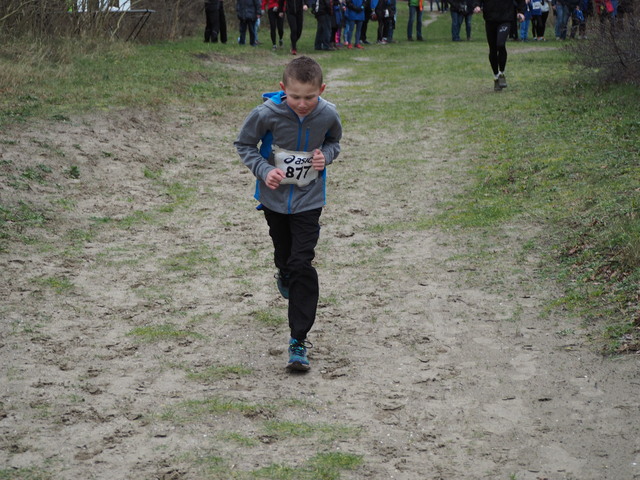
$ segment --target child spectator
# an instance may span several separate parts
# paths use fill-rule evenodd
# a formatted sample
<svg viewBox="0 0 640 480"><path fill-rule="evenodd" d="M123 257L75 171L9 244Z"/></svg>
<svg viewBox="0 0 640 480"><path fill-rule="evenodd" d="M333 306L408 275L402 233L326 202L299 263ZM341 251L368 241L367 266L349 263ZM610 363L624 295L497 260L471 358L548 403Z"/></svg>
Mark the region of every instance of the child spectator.
<svg viewBox="0 0 640 480"><path fill-rule="evenodd" d="M586 39L586 26L588 17L592 14L593 8L591 0L580 0L578 5L572 13L572 22L570 38L576 38L577 33L577 38Z"/></svg>
<svg viewBox="0 0 640 480"><path fill-rule="evenodd" d="M545 41L544 35L545 35L546 22L548 17L550 8L549 5L549 0L532 0L532 16L531 20L532 36L536 41Z"/></svg>
<svg viewBox="0 0 640 480"><path fill-rule="evenodd" d="M270 29L270 34L272 43L272 47L275 51L278 47L278 46L283 47L284 23L284 13L279 8L279 0L262 0L262 10L267 13ZM278 45L276 42L276 33L278 40Z"/></svg>
<svg viewBox="0 0 640 480"><path fill-rule="evenodd" d="M345 43L347 44L347 48L352 49L354 45L352 42L352 37L354 33L354 28L355 26L355 47L359 49L364 49L360 41L361 29L364 18L364 0L346 0L346 16L345 39Z"/></svg>
<svg viewBox="0 0 640 480"><path fill-rule="evenodd" d="M377 0L377 4L372 4L372 8L375 12L378 22L378 43L383 44L392 43L393 39L394 25L396 10L396 0Z"/></svg>
<svg viewBox="0 0 640 480"><path fill-rule="evenodd" d="M341 47L342 30L345 23L345 11L346 7L341 0L334 0L332 4L333 9L332 28L331 38L332 42L331 46L336 49Z"/></svg>
<svg viewBox="0 0 640 480"><path fill-rule="evenodd" d="M528 42L528 37L529 25L530 25L533 13L532 3L531 0L525 0L524 16L524 20L520 24L520 40L524 42Z"/></svg>
<svg viewBox="0 0 640 480"><path fill-rule="evenodd" d="M257 178L255 197L260 203L258 209L264 212L274 248L274 262L278 272L276 276L278 289L283 297L288 300L288 316L290 332L288 370L309 371L307 335L315 321L319 293L318 274L312 263L320 231L319 219L325 202L326 184L326 168L339 156L342 131L340 118L334 105L320 97L325 88L321 67L315 60L304 55L291 61L285 68L279 91L263 95L264 103L254 108L245 120L234 144L242 160Z"/></svg>
<svg viewBox="0 0 640 480"><path fill-rule="evenodd" d="M333 10L331 0L314 0L312 4L312 13L316 16L317 26L316 35L314 44L315 50L330 50L331 38L331 30L332 32L331 22L333 14Z"/></svg>
<svg viewBox="0 0 640 480"><path fill-rule="evenodd" d="M288 24L290 29L291 53L293 55L297 55L297 43L301 36L303 28L303 21L304 17L303 15L308 9L307 3L303 0L280 0L279 11L284 11L286 15Z"/></svg>

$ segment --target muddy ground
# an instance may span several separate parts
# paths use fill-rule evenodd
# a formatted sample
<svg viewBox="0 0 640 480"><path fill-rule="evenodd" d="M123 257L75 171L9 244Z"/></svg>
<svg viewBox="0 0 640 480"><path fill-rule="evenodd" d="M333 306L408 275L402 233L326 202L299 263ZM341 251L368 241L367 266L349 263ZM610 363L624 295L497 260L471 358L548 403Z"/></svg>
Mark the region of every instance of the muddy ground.
<svg viewBox="0 0 640 480"><path fill-rule="evenodd" d="M465 182L462 161L446 152L444 134L426 128L411 139L421 153L410 169L394 168L391 143L407 141L345 130L342 155L329 170L329 203L324 212L316 262L321 279L321 301L316 325L310 334L312 371L302 376L286 373L286 304L275 289L271 247L263 217L254 209L252 177L231 146L242 118L198 110L105 112L55 121L33 122L5 130L0 137L0 200L8 221L0 258L0 478L105 479L304 478L383 479L627 480L640 478L640 357L602 358L589 343L581 321L547 307L560 294L548 275L542 275L538 251L524 246L538 233L538 225L507 225L498 232L452 233L415 221L428 218ZM345 460L332 477L309 473L311 464L324 457Z"/></svg>

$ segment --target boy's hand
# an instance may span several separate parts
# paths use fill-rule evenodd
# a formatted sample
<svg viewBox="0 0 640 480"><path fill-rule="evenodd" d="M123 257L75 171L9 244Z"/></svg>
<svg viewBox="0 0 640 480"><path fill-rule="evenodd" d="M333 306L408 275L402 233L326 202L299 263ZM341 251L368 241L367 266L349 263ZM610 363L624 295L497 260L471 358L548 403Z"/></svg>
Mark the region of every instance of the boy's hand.
<svg viewBox="0 0 640 480"><path fill-rule="evenodd" d="M285 177L285 173L280 169L277 168L270 171L267 175L265 182L267 186L271 189L275 190L279 187L281 182Z"/></svg>
<svg viewBox="0 0 640 480"><path fill-rule="evenodd" d="M323 171L326 165L326 161L324 155L320 149L316 149L315 148L314 153L312 160L312 165L315 171Z"/></svg>

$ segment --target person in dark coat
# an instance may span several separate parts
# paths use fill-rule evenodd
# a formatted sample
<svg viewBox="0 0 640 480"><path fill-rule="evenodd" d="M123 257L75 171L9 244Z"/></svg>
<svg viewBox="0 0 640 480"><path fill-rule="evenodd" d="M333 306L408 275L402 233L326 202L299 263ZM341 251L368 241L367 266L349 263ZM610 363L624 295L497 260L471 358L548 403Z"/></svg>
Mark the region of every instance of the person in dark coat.
<svg viewBox="0 0 640 480"><path fill-rule="evenodd" d="M290 30L291 52L292 56L297 54L297 43L301 36L303 28L303 21L304 17L303 15L309 8L306 0L280 0L281 4L279 10L285 12Z"/></svg>
<svg viewBox="0 0 640 480"><path fill-rule="evenodd" d="M238 42L241 46L245 44L246 35L246 31L249 30L250 46L257 46L257 41L255 27L257 19L261 16L261 4L260 0L237 0L236 5L236 10L237 16L240 22L240 34Z"/></svg>
<svg viewBox="0 0 640 480"><path fill-rule="evenodd" d="M312 13L316 16L317 26L316 35L314 45L315 50L330 50L331 38L331 20L333 13L333 9L331 0L314 0L312 3Z"/></svg>
<svg viewBox="0 0 640 480"><path fill-rule="evenodd" d="M566 40L567 34L567 26L573 12L579 4L579 0L557 0L551 2L555 12L556 18L555 32L557 40Z"/></svg>
<svg viewBox="0 0 640 480"><path fill-rule="evenodd" d="M519 22L524 20L525 0L475 0L474 13L478 13L482 12L485 23L486 36L489 47L489 60L494 76L494 91L500 91L507 87L505 72L507 57L506 43L514 16Z"/></svg>
<svg viewBox="0 0 640 480"><path fill-rule="evenodd" d="M215 43L219 41L222 43L227 43L227 30L226 19L224 9L223 0L205 0L205 7L206 25L204 35L204 43Z"/></svg>
<svg viewBox="0 0 640 480"><path fill-rule="evenodd" d="M467 41L471 40L472 20L474 5L473 0L450 0L450 12L452 20L452 41L460 41L460 32L463 21L465 24Z"/></svg>

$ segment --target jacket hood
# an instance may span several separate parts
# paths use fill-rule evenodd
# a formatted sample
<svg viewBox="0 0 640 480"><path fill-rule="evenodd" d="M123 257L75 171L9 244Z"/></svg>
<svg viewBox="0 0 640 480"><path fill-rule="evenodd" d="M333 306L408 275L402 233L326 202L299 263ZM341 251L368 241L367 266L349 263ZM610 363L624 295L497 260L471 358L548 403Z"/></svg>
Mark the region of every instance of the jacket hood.
<svg viewBox="0 0 640 480"><path fill-rule="evenodd" d="M262 94L263 104L268 107L273 111L280 114L287 114L284 112L290 112L295 115L291 109L285 102L286 96L284 90L273 92L267 92ZM318 104L308 116L313 117L319 114L328 104L320 95Z"/></svg>
<svg viewBox="0 0 640 480"><path fill-rule="evenodd" d="M263 93L262 95L263 101L267 101L270 100L277 104L281 104L286 96L284 91L280 90L281 91Z"/></svg>

